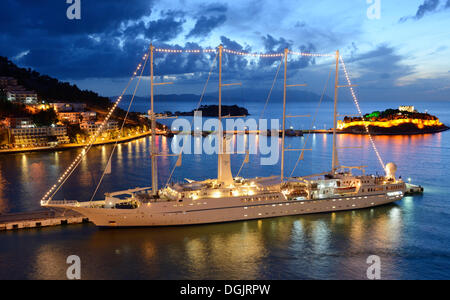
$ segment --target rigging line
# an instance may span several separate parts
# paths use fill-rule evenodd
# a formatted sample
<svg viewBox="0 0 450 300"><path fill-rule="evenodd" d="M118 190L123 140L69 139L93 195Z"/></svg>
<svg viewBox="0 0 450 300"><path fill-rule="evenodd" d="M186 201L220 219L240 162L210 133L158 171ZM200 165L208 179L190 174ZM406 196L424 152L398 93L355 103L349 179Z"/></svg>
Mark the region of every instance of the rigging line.
<svg viewBox="0 0 450 300"><path fill-rule="evenodd" d="M246 162L247 153L246 151L245 156L244 161L243 161L237 174L236 177L239 177L240 173L243 168L243 167Z"/></svg>
<svg viewBox="0 0 450 300"><path fill-rule="evenodd" d="M216 55L211 65L211 67L208 76L207 81L206 81L202 91L199 101L195 110L196 111L200 108L201 102L202 102L211 76L214 68L217 61L217 58L219 54L220 53L216 52ZM175 165L172 169L170 176L169 176L165 186L167 186L169 183L173 175L176 168L177 168L176 163ZM183 145L182 149L181 147L180 156L183 151L185 145ZM192 129L193 120L191 120L191 127Z"/></svg>
<svg viewBox="0 0 450 300"><path fill-rule="evenodd" d="M271 88L266 99L266 101L263 109L260 115L259 120L261 120L265 112L269 101L275 85L278 77L279 72L283 63L284 56L283 56L280 61L280 63L278 67L274 78L272 84ZM242 170L245 163L245 159L244 159L236 176L237 178L240 174L240 173Z"/></svg>
<svg viewBox="0 0 450 300"><path fill-rule="evenodd" d="M311 125L310 129L311 131L315 123L320 107L325 95L328 85L333 69L332 67L330 70L330 72L328 78L324 87L324 89L317 108L316 109ZM300 154L292 171L290 175L291 178L301 160L301 158L304 154L304 151L306 150L302 150L301 154ZM308 134L305 140L304 144L303 149L305 149L310 136L312 135L310 134Z"/></svg>
<svg viewBox="0 0 450 300"><path fill-rule="evenodd" d="M284 56L283 56L280 61L280 63L279 65L275 76L270 90L267 98L266 101L265 105L261 114L259 120L263 117L264 114L268 104L270 98L273 90L276 83L279 72L283 63Z"/></svg>
<svg viewBox="0 0 450 300"><path fill-rule="evenodd" d="M84 158L92 147L96 139L100 133L103 129L103 126L109 118L112 113L115 109L118 104L122 99L122 98L136 76L137 72L141 67L141 64L139 64L136 70L131 77L126 86L123 90L121 94L117 99L113 106L109 111L107 118L105 118L104 123L101 127L99 127L93 136L92 136L88 145L83 148L82 153L81 152L67 169L65 173L61 176L57 182L47 193L42 199L41 203L46 201L44 200L50 201L62 187L68 179L73 173ZM148 55L146 54L143 59L148 59Z"/></svg>
<svg viewBox="0 0 450 300"><path fill-rule="evenodd" d="M148 61L148 55L147 58L144 63L142 70L137 83L136 84L132 97L128 106L128 108L122 123L120 130L120 132L122 132L132 105L138 88L140 83L141 82L143 73L146 65ZM116 140L116 141L109 157L107 165L104 170L100 179L93 194L92 194L91 198L89 202L92 202L103 180L109 165L111 162L113 155L118 144L119 140Z"/></svg>
<svg viewBox="0 0 450 300"><path fill-rule="evenodd" d="M342 63L343 70L345 74L347 82L349 86L354 103L362 120L364 120L364 118L357 98L354 89L351 85L352 85L346 66L342 57L343 56L339 56L340 60ZM383 160L377 148L374 140L371 134L370 133L369 126L367 122L363 122L371 144L374 151L384 171L385 169L385 165Z"/></svg>
<svg viewBox="0 0 450 300"><path fill-rule="evenodd" d="M212 65L211 66L209 74L206 82L203 88L201 96L198 103L197 102L197 106L196 110L198 110L200 106L203 99L204 95L206 91L207 86L211 76L213 69L215 66L217 60L218 54L218 52L217 52L214 60ZM192 124L192 121L191 122Z"/></svg>

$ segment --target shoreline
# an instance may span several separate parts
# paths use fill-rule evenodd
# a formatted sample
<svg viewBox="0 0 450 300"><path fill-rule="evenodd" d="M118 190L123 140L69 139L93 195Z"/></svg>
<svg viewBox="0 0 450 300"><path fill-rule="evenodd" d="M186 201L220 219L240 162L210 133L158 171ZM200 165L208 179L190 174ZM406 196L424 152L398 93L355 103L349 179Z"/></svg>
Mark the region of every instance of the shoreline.
<svg viewBox="0 0 450 300"><path fill-rule="evenodd" d="M89 144L65 144L65 145L53 147L42 147L32 148L16 149L0 150L0 154L12 154L34 152L54 152L82 148ZM103 142L96 142L91 146L99 146L117 143L123 143L146 137L151 135L151 131L138 135L119 139L115 140L111 140ZM164 135L162 134L157 134L158 135Z"/></svg>
<svg viewBox="0 0 450 300"><path fill-rule="evenodd" d="M32 153L33 152L54 152L75 149L84 147L88 144L66 144L61 146L51 147L42 147L32 148L16 149L0 150L0 155L3 154ZM429 134L434 134L450 130L450 128L448 127L435 130L426 131L406 132L400 133L396 132L388 133L374 132L370 132L371 135L376 136L393 136L397 135L402 136L407 136ZM124 143L138 139L140 139L151 135L151 132L149 131L136 136L128 137L116 140L111 140L104 142L96 142L91 146L99 146L117 143ZM303 134L332 134L332 130L319 130L290 130L296 132L300 132ZM341 131L339 130L335 133L339 134L360 135L368 135L368 132ZM297 137L302 135L293 134L289 135L288 133L287 137ZM207 135L212 134L209 132L201 132ZM160 133L156 135L166 135ZM187 134L191 134L194 135L194 132L193 132Z"/></svg>

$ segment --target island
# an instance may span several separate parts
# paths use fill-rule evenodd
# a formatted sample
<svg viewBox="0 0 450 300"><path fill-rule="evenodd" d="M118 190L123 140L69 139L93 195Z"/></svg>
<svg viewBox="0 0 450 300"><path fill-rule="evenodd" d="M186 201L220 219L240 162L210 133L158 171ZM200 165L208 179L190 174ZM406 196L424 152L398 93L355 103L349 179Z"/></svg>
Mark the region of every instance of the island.
<svg viewBox="0 0 450 300"><path fill-rule="evenodd" d="M343 121L338 121L337 130L341 133L363 134L367 134L366 126L368 126L370 134L377 135L390 135L413 134L435 133L447 130L450 128L445 125L435 116L425 113L421 113L415 110L414 106L401 106L397 109L388 109L384 111L377 111L364 115L363 118L359 117L345 117Z"/></svg>

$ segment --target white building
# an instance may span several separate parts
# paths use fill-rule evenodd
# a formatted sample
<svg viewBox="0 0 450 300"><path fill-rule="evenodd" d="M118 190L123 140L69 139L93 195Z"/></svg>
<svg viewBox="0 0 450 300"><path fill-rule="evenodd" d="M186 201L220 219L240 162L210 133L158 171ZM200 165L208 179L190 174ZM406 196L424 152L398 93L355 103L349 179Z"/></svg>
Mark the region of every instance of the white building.
<svg viewBox="0 0 450 300"><path fill-rule="evenodd" d="M60 144L69 143L69 138L67 134L67 128L63 126L52 126L48 127L41 127L19 128L11 128L10 133L15 147L23 147L48 146Z"/></svg>
<svg viewBox="0 0 450 300"><path fill-rule="evenodd" d="M84 112L87 106L85 103L50 103L50 106L57 112Z"/></svg>
<svg viewBox="0 0 450 300"><path fill-rule="evenodd" d="M8 100L12 102L19 102L25 104L36 104L38 101L38 97L36 92L32 91L18 90L8 89L6 90L7 100Z"/></svg>
<svg viewBox="0 0 450 300"><path fill-rule="evenodd" d="M90 135L91 135L95 134L96 130L102 126L103 122L104 121L91 122L93 121L89 121L87 122L83 122L80 124L80 128L87 131ZM115 131L119 129L118 122L114 120L109 120L106 124L103 130L103 132L108 131Z"/></svg>
<svg viewBox="0 0 450 300"><path fill-rule="evenodd" d="M416 112L415 107L413 106L399 106L399 110L403 112L408 112L412 113Z"/></svg>

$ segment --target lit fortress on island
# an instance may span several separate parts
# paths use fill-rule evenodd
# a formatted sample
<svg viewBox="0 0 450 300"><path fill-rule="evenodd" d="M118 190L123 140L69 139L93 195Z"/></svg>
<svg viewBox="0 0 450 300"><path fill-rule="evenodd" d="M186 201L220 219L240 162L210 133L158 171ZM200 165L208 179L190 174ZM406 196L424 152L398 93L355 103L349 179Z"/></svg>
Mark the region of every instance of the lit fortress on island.
<svg viewBox="0 0 450 300"><path fill-rule="evenodd" d="M338 121L337 127L340 132L349 133L367 133L364 126L368 126L370 134L410 134L433 133L448 130L449 128L440 122L438 118L427 113L420 113L415 110L413 106L400 106L399 109L388 109L382 112L376 111L370 114L365 115L362 117L345 117L343 121Z"/></svg>
<svg viewBox="0 0 450 300"><path fill-rule="evenodd" d="M345 87L353 89L341 56L338 51L335 55L326 55L291 52L287 49L281 54L256 54L237 52L220 47L216 50L210 49L202 51L216 52L219 62L219 128L222 119L221 110L221 88L226 85L222 83L222 56L224 52L233 55L251 55L261 57L281 57L284 61L284 88L281 166L281 172L277 175L267 177L246 179L241 177L232 177L230 155L225 151L218 154L218 178L174 184L168 184L160 189L158 185L157 157L163 155L156 152L154 133L152 137L152 187L137 188L105 194L105 201L57 201L51 200L85 154L78 158L44 197L40 203L45 207L58 207L76 211L84 215L99 227L111 227L167 226L224 222L267 218L285 216L369 208L394 202L403 198L406 187L404 182L396 177L396 165L392 163L384 165L372 139L370 139L380 162L386 173L382 176L365 174L365 166L346 167L339 164L336 142L337 124L337 110L338 88ZM286 88L299 85L287 85L287 59L289 54L295 55L336 57L336 63L333 142L332 164L329 172L301 177L284 177L284 152L294 150L285 148L286 104ZM151 110L153 112L153 86L158 84L153 82L153 60L154 52L178 53L183 50L156 49L150 46ZM340 61L347 79L348 85L340 86L338 81ZM225 149L227 143L220 128L218 132L219 149ZM156 126L156 113L151 113L152 129ZM353 170L360 170L363 175L352 175ZM184 50L191 53L198 50ZM300 149L302 158L304 149ZM181 155L177 163L181 164ZM359 111L359 106L354 98Z"/></svg>

